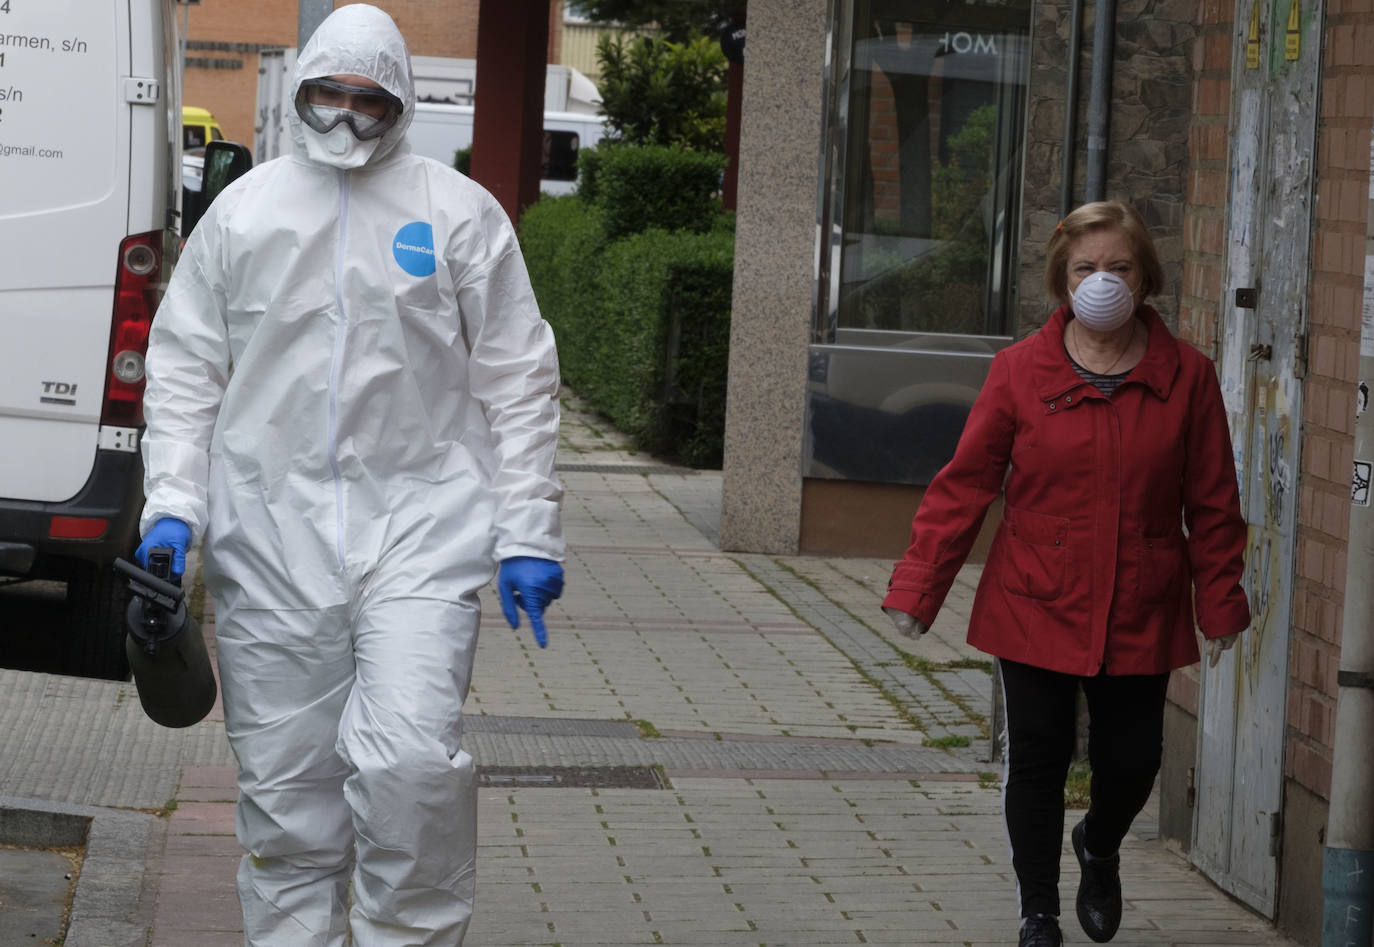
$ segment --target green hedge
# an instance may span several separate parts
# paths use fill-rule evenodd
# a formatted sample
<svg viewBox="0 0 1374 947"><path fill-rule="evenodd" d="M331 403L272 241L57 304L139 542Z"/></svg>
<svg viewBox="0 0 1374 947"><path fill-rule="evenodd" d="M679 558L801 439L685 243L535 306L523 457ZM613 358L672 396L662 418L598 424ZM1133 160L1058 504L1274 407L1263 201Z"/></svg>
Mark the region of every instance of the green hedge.
<svg viewBox="0 0 1374 947"><path fill-rule="evenodd" d="M599 188L599 173L602 155L606 149L612 146L611 142L603 141L594 147L580 148L577 157L577 168L578 180L576 190L576 195L585 202L595 204Z"/></svg>
<svg viewBox="0 0 1374 947"><path fill-rule="evenodd" d="M651 230L608 245L598 277L605 304L605 322L601 350L605 388L613 393L601 409L643 449L658 455L673 456L692 466L720 466L722 453L733 263L733 237L725 233L696 234Z"/></svg>
<svg viewBox="0 0 1374 947"><path fill-rule="evenodd" d="M602 309L595 286L598 262L607 242L600 211L572 196L544 197L528 208L520 219L519 239L541 312L555 330L562 378L594 406L599 400L596 349Z"/></svg>
<svg viewBox="0 0 1374 947"><path fill-rule="evenodd" d="M725 164L724 155L694 152L659 146L634 146L603 142L590 154L585 150L579 153L580 188L588 199L603 211L608 237L616 239L646 230L707 232L722 212L718 193Z"/></svg>
<svg viewBox="0 0 1374 947"><path fill-rule="evenodd" d="M544 198L524 213L520 228L521 242L541 311L554 328L564 378L579 394L629 436L638 448L697 467L719 466L722 456L734 241L731 215L715 215L705 233L653 229L615 241L606 238L604 211L576 197Z"/></svg>

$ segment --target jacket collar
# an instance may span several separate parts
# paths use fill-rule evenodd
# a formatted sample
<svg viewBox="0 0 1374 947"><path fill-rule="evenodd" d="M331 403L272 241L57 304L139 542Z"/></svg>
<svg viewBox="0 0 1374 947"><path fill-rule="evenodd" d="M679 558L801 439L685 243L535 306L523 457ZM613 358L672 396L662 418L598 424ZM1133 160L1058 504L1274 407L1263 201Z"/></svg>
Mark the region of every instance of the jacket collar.
<svg viewBox="0 0 1374 947"><path fill-rule="evenodd" d="M1075 388L1087 384L1073 368L1064 346L1063 335L1071 314L1068 306L1060 306L1032 339L1033 388L1042 401L1050 401ZM1146 354L1128 377L1126 384L1136 383L1145 385L1161 399L1167 399L1178 374L1180 362L1176 341L1156 311L1148 305L1141 305L1134 317L1144 323L1148 333Z"/></svg>

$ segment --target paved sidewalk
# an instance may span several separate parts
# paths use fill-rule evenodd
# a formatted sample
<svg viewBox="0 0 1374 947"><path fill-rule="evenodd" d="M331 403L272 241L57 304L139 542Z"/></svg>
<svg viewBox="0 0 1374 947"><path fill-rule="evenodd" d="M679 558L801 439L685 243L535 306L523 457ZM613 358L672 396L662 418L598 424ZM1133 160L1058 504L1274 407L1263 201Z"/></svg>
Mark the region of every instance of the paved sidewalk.
<svg viewBox="0 0 1374 947"><path fill-rule="evenodd" d="M1000 812L999 767L989 762L990 664L962 640L978 568L967 567L934 629L918 645L896 636L878 608L890 561L729 554L716 548L720 474L680 470L634 452L567 396L559 467L566 488L567 590L549 614L550 647L538 650L527 629L509 630L489 589L463 742L481 767L478 902L468 944L1014 944L1015 893ZM233 837L234 772L219 713L188 731L163 731L142 717L132 685L0 671L0 793L60 805L142 813L150 827L123 867L141 880L122 916L79 891L67 947L226 947L243 943L233 882L240 851ZM1148 810L1125 845L1127 911L1117 945L1289 944L1156 841ZM1072 917L1077 870L1066 845L1062 886L1068 942L1087 943Z"/></svg>

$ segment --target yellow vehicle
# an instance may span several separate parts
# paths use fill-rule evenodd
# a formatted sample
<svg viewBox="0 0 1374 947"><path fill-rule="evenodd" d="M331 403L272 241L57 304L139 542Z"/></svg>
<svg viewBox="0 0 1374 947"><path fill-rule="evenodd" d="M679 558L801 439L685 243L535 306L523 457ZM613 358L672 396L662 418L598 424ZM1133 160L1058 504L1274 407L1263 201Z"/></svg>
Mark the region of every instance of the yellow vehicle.
<svg viewBox="0 0 1374 947"><path fill-rule="evenodd" d="M223 140L223 135L220 127L211 113L206 109L193 106L182 106L182 117L183 149L203 148L210 140Z"/></svg>

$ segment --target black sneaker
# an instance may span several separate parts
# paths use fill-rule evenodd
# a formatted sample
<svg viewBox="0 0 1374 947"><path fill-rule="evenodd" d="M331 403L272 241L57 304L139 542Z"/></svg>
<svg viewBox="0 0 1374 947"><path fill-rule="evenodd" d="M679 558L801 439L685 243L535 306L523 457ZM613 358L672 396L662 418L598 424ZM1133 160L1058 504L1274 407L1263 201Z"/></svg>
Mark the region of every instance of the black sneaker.
<svg viewBox="0 0 1374 947"><path fill-rule="evenodd" d="M1024 918L1020 931L1018 947L1061 947L1063 941L1057 917L1046 914L1036 914Z"/></svg>
<svg viewBox="0 0 1374 947"><path fill-rule="evenodd" d="M1094 942L1109 942L1117 932L1122 917L1122 894L1119 876L1120 852L1107 856L1094 856L1089 858L1083 843L1084 824L1081 820L1071 831L1071 840L1080 868L1080 881L1076 901L1076 913L1083 930Z"/></svg>

